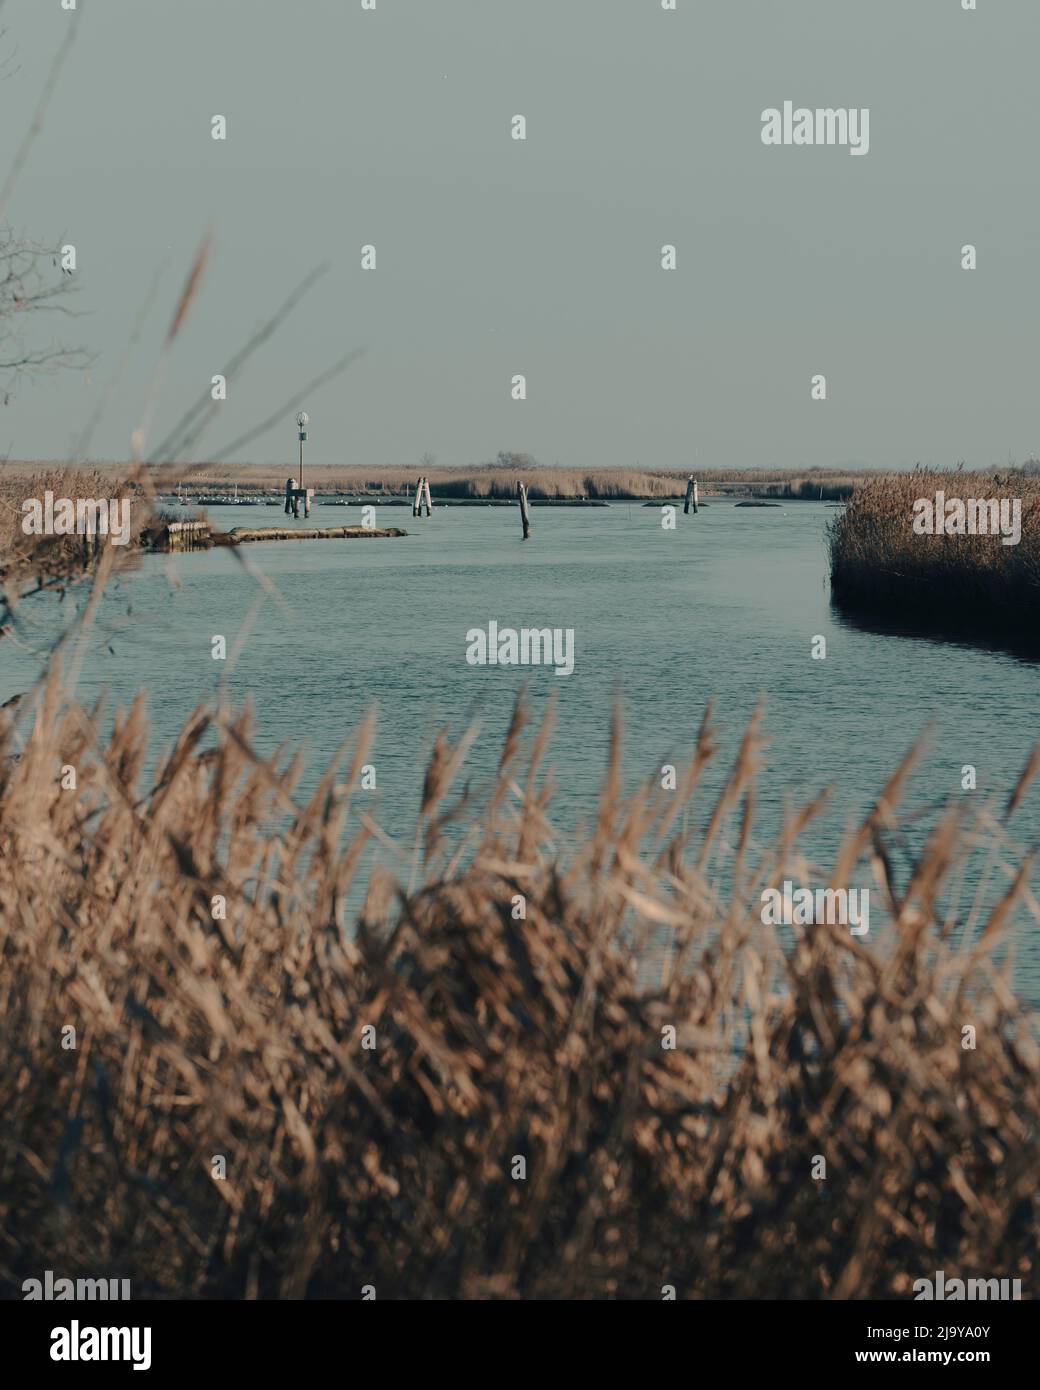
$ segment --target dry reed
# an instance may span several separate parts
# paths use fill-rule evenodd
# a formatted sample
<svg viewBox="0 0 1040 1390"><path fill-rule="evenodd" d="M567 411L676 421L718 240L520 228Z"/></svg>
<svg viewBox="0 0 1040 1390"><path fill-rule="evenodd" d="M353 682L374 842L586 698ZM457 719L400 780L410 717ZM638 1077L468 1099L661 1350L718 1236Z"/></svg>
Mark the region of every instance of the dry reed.
<svg viewBox="0 0 1040 1390"><path fill-rule="evenodd" d="M859 486L845 510L836 517L830 528L831 593L841 607L904 620L918 618L946 631L983 629L995 635L1018 629L1023 636L1040 633L1040 478L1026 473L931 472L919 470L911 474L887 476ZM1021 499L1021 541L1007 546L995 535L923 535L912 531L914 502L918 499L933 499L938 491L960 499Z"/></svg>
<svg viewBox="0 0 1040 1390"><path fill-rule="evenodd" d="M23 531L23 503L30 499L42 500L48 490L57 498L84 499L136 496L138 490L128 483L126 465L118 472L76 467L66 464L30 471L0 465L0 594L11 607L16 606L21 587L30 582L53 585L82 577L95 558L97 549L84 535L54 536L25 535ZM135 530L139 529L144 519L138 513Z"/></svg>
<svg viewBox="0 0 1040 1390"><path fill-rule="evenodd" d="M598 818L586 842L565 863L550 849L548 726L533 732L519 704L491 788L462 785L469 735L439 738L423 784L419 824L395 871L363 868L374 845L394 844L353 794L374 730L369 718L304 801L298 760L261 761L250 749L250 715L199 708L147 786L142 783L149 733L142 699L101 738L99 709L87 714L65 699L56 667L15 721L0 711L0 1114L0 1281L9 1289L49 1268L67 1275L130 1277L133 1297L358 1297L369 1284L383 1297L659 1298L668 1283L683 1297L909 1297L911 1280L932 1273L1019 1277L1029 1297L1036 1258L1040 1089L1034 1022L993 957L1020 913L1038 909L1006 824L1040 764L1034 757L1003 814L950 812L902 882L892 865L907 758L842 851L829 881L846 883L860 860L872 861L888 905L887 950L874 951L839 928L776 929L760 923L760 889L803 865L798 844L826 798L793 812L777 845L757 854L750 832L763 739L756 719L715 810L702 813L696 788L717 744L709 712L677 791L620 796L621 729L616 722ZM976 854L1007 868L1009 886L994 911L954 932L940 899ZM348 912L349 894L368 873L364 903ZM811 1180L814 1154L827 1158L827 1182ZM77 769L76 790L61 789L61 767ZM961 1047L966 1024L977 1028L977 1050ZM63 1027L76 1028L76 1049L62 1048Z"/></svg>

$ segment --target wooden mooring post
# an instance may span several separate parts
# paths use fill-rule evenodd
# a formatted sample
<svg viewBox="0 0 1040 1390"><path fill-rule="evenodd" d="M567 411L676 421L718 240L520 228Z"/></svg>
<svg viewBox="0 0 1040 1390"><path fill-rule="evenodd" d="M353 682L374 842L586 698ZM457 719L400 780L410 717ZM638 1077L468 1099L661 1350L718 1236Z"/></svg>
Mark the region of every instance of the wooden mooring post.
<svg viewBox="0 0 1040 1390"><path fill-rule="evenodd" d="M424 504L426 508L426 516L432 516L432 501L427 477L421 476L417 483L413 501L413 517L421 517Z"/></svg>
<svg viewBox="0 0 1040 1390"><path fill-rule="evenodd" d="M295 518L299 518L299 508L302 500L304 509L304 516L309 518L311 500L314 495L314 490L296 486L292 477L286 480L285 501L284 510L286 514L292 514Z"/></svg>
<svg viewBox="0 0 1040 1390"><path fill-rule="evenodd" d="M526 487L522 482L518 482L518 488L519 502L523 533L523 540L528 539L530 534L530 528L528 506L528 499Z"/></svg>
<svg viewBox="0 0 1040 1390"><path fill-rule="evenodd" d="M209 520L193 520L182 522L168 522L155 537L155 548L161 550L192 550L198 548L205 548L212 544L211 526Z"/></svg>
<svg viewBox="0 0 1040 1390"><path fill-rule="evenodd" d="M693 511L696 516L698 509L698 485L692 474L690 476L687 485L684 508L684 514L688 514L692 503Z"/></svg>

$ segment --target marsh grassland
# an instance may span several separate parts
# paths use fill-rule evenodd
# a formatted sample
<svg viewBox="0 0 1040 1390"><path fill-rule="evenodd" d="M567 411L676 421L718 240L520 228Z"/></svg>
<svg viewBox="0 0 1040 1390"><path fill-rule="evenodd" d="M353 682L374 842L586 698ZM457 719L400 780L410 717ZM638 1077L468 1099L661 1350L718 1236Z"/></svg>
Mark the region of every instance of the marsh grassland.
<svg viewBox="0 0 1040 1390"><path fill-rule="evenodd" d="M124 496L127 492L127 468L103 471L64 465L35 468L0 467L0 588L9 600L15 600L22 586L33 583L52 584L83 573L91 562L93 550L80 535L25 535L23 505L27 499L42 499L49 490L55 497L74 499L107 498L114 488Z"/></svg>
<svg viewBox="0 0 1040 1390"><path fill-rule="evenodd" d="M1040 477L1026 473L920 472L887 476L858 485L845 510L832 523L830 537L831 588L838 606L877 617L917 618L934 624L939 630L998 636L1011 634L1040 643ZM934 503L940 492L951 510L950 523L956 524L954 501L965 503L965 528L971 526L977 509L966 504L972 501L1020 502L1020 538L990 534L938 530L932 517L930 534L913 527L922 502Z"/></svg>
<svg viewBox="0 0 1040 1390"><path fill-rule="evenodd" d="M691 471L708 491L799 500L840 500L850 495L856 483L868 475L834 469L783 470L698 468L665 470L611 467L589 469L544 467L518 456L515 462L456 467L431 465L317 465L308 468L308 481L320 494L403 495L413 490L420 474L429 474L435 500L515 500L517 478L524 480L532 500L620 500L682 497ZM157 493L182 492L186 497L238 488L242 496L260 492L273 495L283 491L287 475L296 473L296 463L271 465L199 462L149 464L144 471ZM12 463L0 466L0 482L20 480L69 467L63 464ZM127 475L126 464L84 464L84 469L110 486Z"/></svg>

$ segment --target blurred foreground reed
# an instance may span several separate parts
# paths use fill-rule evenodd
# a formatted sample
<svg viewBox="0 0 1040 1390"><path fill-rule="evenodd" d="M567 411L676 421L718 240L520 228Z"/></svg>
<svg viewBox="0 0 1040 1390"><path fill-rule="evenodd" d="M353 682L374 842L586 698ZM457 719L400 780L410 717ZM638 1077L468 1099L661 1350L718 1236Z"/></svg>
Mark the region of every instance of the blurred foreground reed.
<svg viewBox="0 0 1040 1390"><path fill-rule="evenodd" d="M306 803L297 799L299 762L262 763L250 750L250 716L199 708L149 786L141 786L148 725L140 702L101 741L98 720L65 700L57 669L17 722L0 711L0 1281L8 1294L41 1273L130 1277L133 1297L361 1297L530 1297L697 1297L906 1297L918 1276L1016 1276L1031 1297L1036 1253L1040 1087L1034 1024L992 956L1021 912L1036 917L1027 861L1017 863L1005 824L1038 766L1035 756L1003 815L950 811L903 883L890 854L908 758L832 867L831 883L847 882L859 860L872 860L892 921L861 943L841 927L768 928L759 921L759 890L799 866L798 840L825 801L792 814L780 844L752 857L748 832L762 743L756 718L715 810L697 805L696 785L716 745L706 716L678 789L620 797L620 730L616 726L597 824L568 864L549 851L548 725L532 732L518 706L493 787L460 790L468 739L439 738L426 773L415 840L399 850L399 873L374 869L361 913L343 930L347 890L378 842L384 860L396 853L354 789L374 727L369 718ZM1008 866L998 906L978 922L945 920L939 900L972 855ZM826 1183L811 1178L814 1155L826 1157ZM963 1026L977 1029L977 1050L962 1048ZM665 964L645 981L650 947Z"/></svg>

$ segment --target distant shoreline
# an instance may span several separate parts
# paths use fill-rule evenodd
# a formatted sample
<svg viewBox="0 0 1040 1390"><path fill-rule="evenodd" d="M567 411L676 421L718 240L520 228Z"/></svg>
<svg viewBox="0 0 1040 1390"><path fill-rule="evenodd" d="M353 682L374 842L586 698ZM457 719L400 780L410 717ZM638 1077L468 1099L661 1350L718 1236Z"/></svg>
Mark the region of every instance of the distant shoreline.
<svg viewBox="0 0 1040 1390"><path fill-rule="evenodd" d="M731 496L751 499L841 501L851 495L855 487L879 475L868 470L826 469L778 470L765 469L725 470L692 467L685 469L596 468L590 469L543 467L517 459L514 464L453 467L429 465L308 465L304 459L305 484L320 498L352 498L360 502L380 501L386 505L410 501L421 472L429 477L433 502L515 503L517 481L524 481L532 506L548 502L582 504L616 501L669 502L683 501L688 477L696 476L702 496ZM164 496L178 494L194 503L231 497L237 489L238 499L273 500L284 494L287 477L298 478L297 461L282 465L187 463L146 465L146 473L155 491ZM0 465L0 482L33 476L54 467L44 462L8 462ZM82 464L72 469L118 483L130 472L126 463Z"/></svg>

